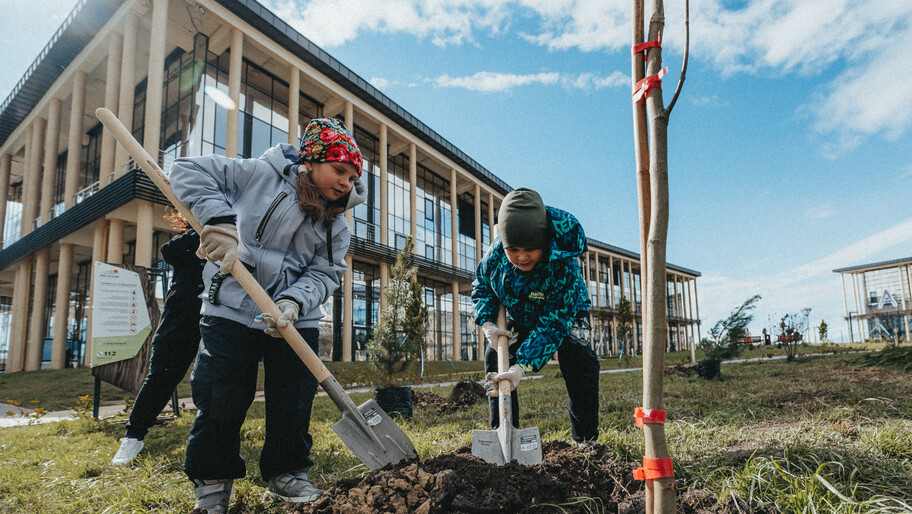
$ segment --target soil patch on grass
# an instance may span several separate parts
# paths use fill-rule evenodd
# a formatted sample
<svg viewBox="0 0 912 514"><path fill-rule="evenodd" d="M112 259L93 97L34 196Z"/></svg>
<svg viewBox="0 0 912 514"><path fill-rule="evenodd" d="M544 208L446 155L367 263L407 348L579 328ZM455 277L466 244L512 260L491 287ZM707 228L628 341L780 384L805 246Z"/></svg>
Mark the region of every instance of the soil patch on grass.
<svg viewBox="0 0 912 514"><path fill-rule="evenodd" d="M557 512L564 513L645 513L645 483L633 480L632 473L637 464L619 461L601 445L596 444L584 449L559 441L544 442L542 463L534 466L509 465L497 467L471 455L471 449L467 447L421 462L412 461L374 471L360 479L343 480L311 504L282 504L288 512L299 514L359 513L364 512L391 513L492 513L496 512L527 513ZM718 502L709 492L689 489L678 493L678 513L715 513L743 511L766 512L760 509Z"/></svg>
<svg viewBox="0 0 912 514"><path fill-rule="evenodd" d="M452 391L449 399L445 399L440 395L436 393L428 391L413 391L413 401L415 406L430 409L434 409L437 414L443 414L455 412L476 404L486 399L485 391L483 386L477 382L464 380L457 382Z"/></svg>

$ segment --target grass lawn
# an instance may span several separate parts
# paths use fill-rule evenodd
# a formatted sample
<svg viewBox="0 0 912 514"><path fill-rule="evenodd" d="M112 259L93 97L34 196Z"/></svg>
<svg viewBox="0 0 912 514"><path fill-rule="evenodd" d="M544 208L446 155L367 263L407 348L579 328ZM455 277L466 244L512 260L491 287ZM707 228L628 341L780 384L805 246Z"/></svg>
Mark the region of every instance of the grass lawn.
<svg viewBox="0 0 912 514"><path fill-rule="evenodd" d="M719 496L734 495L786 512L912 512L912 379L902 367L867 366L864 354L840 354L801 358L796 361L774 360L724 364L721 380L705 381L693 376L666 375L667 437L680 489L691 486L707 489ZM192 488L181 471L184 447L193 416L185 415L167 425L154 427L146 439L146 447L131 467L113 468L108 465L124 429L116 419L96 421L88 419L0 429L0 512L186 512L193 506ZM639 461L643 453L643 433L633 426L633 410L641 401L641 372L602 374L600 385L600 442L626 461ZM473 429L486 429L487 405L480 404L462 411L440 415L429 409L416 408L413 420L402 424L423 460L471 444ZM523 427L539 426L544 440L570 440L565 391L557 366L547 366L540 380L524 381L519 390ZM317 486L328 487L342 478L353 478L367 472L328 427L340 417L337 409L326 396L315 399L311 429L315 443L312 454L316 464L311 474ZM255 402L242 429L242 453L247 461L248 477L237 482L231 512L283 512L279 506L259 502L264 486L256 461L264 436L264 404ZM429 363L426 371L437 380L481 377L480 363L456 363L457 370L445 363ZM91 375L80 369L59 372L58 390L85 381L82 394L91 393ZM363 372L357 365L332 365L341 383L358 383ZM18 375L0 376L2 395L17 393ZM51 389L36 394L45 409L58 400ZM369 393L354 393L352 398L358 405L370 397ZM766 350L756 349L742 357L766 357ZM669 356L669 364L688 359L690 355ZM617 358L602 361L603 367L617 367ZM434 387L433 391L448 397L449 388ZM639 358L631 358L632 367L641 364ZM115 389L103 384L102 391Z"/></svg>

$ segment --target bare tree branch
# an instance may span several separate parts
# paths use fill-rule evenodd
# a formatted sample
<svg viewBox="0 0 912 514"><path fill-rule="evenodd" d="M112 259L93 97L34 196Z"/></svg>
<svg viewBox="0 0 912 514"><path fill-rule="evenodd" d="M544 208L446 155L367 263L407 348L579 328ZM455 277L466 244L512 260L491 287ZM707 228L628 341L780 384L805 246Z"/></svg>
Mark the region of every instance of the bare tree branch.
<svg viewBox="0 0 912 514"><path fill-rule="evenodd" d="M682 89L683 84L686 78L686 72L688 63L689 51L689 0L685 0L685 48L681 73L672 98L668 106L663 111L661 116L668 119Z"/></svg>

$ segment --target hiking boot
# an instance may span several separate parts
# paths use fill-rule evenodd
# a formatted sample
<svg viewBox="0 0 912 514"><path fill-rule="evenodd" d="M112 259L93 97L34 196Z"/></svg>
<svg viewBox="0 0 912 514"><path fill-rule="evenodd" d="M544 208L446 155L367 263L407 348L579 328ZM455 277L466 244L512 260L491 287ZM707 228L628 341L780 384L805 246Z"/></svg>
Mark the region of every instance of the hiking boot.
<svg viewBox="0 0 912 514"><path fill-rule="evenodd" d="M304 503L312 501L319 497L325 490L317 488L310 482L306 471L298 471L278 475L269 480L269 486L264 494L263 501L271 499L279 501Z"/></svg>
<svg viewBox="0 0 912 514"><path fill-rule="evenodd" d="M197 499L193 509L205 509L210 514L225 514L227 513L233 486L233 480L229 479L217 479L215 480L192 480L195 485L194 495Z"/></svg>
<svg viewBox="0 0 912 514"><path fill-rule="evenodd" d="M143 449L144 445L143 441L135 438L126 437L121 439L120 438L121 444L111 462L112 465L126 465L136 458L139 452Z"/></svg>

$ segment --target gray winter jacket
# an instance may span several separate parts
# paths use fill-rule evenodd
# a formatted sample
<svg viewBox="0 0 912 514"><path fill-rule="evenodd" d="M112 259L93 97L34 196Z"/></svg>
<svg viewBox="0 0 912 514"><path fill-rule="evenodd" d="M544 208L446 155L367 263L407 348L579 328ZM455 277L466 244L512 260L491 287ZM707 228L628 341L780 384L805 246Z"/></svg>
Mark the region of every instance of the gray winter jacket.
<svg viewBox="0 0 912 514"><path fill-rule="evenodd" d="M178 198L188 206L201 225L212 219L235 216L239 235L238 258L245 264L257 281L273 299L292 298L302 306L295 327L317 327L322 315L320 307L340 285L346 268L344 259L349 247L351 233L344 216L339 216L331 227L331 253L327 246L327 231L322 222L310 219L299 209L296 199L296 183L299 166L289 166L297 160L298 149L288 144L278 144L256 159L231 159L216 155L176 159L170 170L171 185ZM254 328L263 328L263 324L253 320L261 311L232 275L224 278L211 299L212 283L219 267L210 261L203 272L204 284L202 314L226 318ZM363 202L366 197L366 188L359 178L350 193L347 210Z"/></svg>

